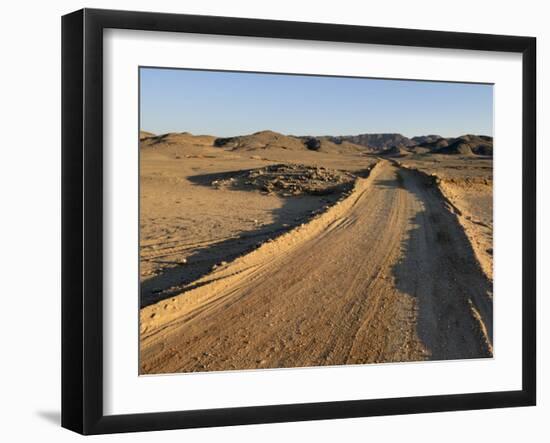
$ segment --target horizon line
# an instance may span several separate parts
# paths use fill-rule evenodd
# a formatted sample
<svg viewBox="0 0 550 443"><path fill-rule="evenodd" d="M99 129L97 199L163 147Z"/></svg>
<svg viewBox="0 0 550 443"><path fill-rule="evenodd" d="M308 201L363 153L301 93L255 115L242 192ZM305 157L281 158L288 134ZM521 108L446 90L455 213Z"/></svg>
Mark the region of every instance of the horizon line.
<svg viewBox="0 0 550 443"><path fill-rule="evenodd" d="M314 134L308 133L300 134L278 131L271 129L263 129L251 132L242 133L238 133L234 135L220 135L212 133L196 133L189 131L181 131L155 132L140 127L139 131L147 132L159 136L169 134L189 134L193 136L211 136L219 138L228 138L252 135L264 132L271 132L292 137L350 137L364 135L400 135L407 138L412 139L416 137L434 136L438 136L442 138L455 138L467 135L469 135L493 137L493 134L489 134L470 132L461 133L458 135L442 135L436 132L430 132L410 136L400 132L358 132L343 134Z"/></svg>

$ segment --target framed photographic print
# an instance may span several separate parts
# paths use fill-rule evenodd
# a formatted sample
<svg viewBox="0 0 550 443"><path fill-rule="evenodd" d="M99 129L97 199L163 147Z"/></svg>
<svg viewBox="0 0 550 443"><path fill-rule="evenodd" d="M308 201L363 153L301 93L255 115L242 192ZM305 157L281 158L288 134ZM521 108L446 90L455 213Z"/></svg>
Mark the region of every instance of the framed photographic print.
<svg viewBox="0 0 550 443"><path fill-rule="evenodd" d="M535 38L236 18L83 9L62 17L63 199L62 426L84 434L93 434L535 405L536 398L535 169Z"/></svg>

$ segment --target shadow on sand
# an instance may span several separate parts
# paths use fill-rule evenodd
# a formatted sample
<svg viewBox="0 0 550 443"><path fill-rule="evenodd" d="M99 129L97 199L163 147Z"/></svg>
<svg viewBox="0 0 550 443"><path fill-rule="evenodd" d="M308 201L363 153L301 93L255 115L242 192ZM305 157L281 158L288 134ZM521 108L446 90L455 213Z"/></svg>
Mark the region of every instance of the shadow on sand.
<svg viewBox="0 0 550 443"><path fill-rule="evenodd" d="M454 215L447 210L437 188L426 184L411 171L399 170L404 190L413 193L423 206L423 210L410 219L411 228L402 243L402 260L394 266L392 270L398 290L415 298L417 309L417 336L425 346L431 360L460 359L491 357L492 353L475 313L479 315L491 344L493 329L492 284L481 271L468 238Z"/></svg>
<svg viewBox="0 0 550 443"><path fill-rule="evenodd" d="M271 211L272 222L251 231L243 232L238 236L195 250L187 259L187 263L183 265L165 260L158 260L157 263L167 264L174 267L167 267L159 274L142 282L140 288L140 304L142 308L149 305L181 293L185 286L211 272L212 268L223 261L228 262L255 249L269 239L276 237L309 220L320 210L326 205L330 205L341 197L340 192L327 195L319 196L305 195L281 198L282 206ZM227 179L247 171L247 169L218 174L205 174L188 177L188 180L197 185L210 187L214 180ZM234 189L250 192L258 192L254 188L243 186Z"/></svg>

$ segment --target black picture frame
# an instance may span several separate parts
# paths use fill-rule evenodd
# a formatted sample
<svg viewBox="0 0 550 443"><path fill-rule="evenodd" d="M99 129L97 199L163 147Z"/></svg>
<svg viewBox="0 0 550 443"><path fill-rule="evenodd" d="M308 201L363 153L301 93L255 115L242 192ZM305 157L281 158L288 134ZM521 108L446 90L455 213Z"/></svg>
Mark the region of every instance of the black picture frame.
<svg viewBox="0 0 550 443"><path fill-rule="evenodd" d="M535 405L536 397L536 38L525 37L417 30L205 16L84 9L63 16L62 21L62 426L83 434L95 434L340 418L510 407ZM108 28L324 41L507 52L522 54L523 73L522 124L523 243L522 276L522 390L493 392L299 404L290 404L122 415L103 415L103 317L102 280L103 257L103 143L103 30Z"/></svg>

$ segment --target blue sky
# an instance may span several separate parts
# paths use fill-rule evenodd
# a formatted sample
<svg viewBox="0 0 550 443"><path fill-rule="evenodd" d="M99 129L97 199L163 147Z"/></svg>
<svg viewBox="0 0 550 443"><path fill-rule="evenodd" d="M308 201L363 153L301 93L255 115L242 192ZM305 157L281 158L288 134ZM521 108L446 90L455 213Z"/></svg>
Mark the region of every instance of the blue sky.
<svg viewBox="0 0 550 443"><path fill-rule="evenodd" d="M395 80L247 73L174 69L140 68L140 129L159 134L169 132L187 132L220 136L242 135L268 129L286 134L301 135L341 135L397 132L410 137L417 135L436 134L448 137L469 133L492 135L493 89L492 85Z"/></svg>

